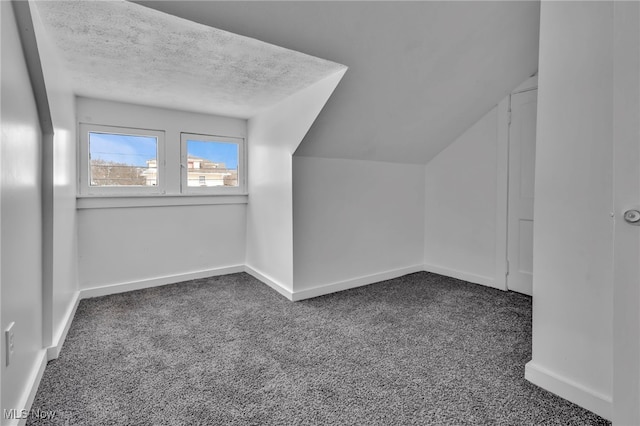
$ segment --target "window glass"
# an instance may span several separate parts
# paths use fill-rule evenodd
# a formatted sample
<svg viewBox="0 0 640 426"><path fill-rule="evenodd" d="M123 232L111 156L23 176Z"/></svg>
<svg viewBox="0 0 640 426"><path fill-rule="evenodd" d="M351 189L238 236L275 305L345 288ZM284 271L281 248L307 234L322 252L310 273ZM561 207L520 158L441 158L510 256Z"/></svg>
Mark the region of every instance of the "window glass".
<svg viewBox="0 0 640 426"><path fill-rule="evenodd" d="M227 142L196 140L186 138L187 160L187 187L239 187L239 182L238 178L239 146L237 143Z"/></svg>
<svg viewBox="0 0 640 426"><path fill-rule="evenodd" d="M151 136L147 136L93 132L89 132L89 148L90 170L89 183L91 187L146 186L158 186L158 138Z"/></svg>

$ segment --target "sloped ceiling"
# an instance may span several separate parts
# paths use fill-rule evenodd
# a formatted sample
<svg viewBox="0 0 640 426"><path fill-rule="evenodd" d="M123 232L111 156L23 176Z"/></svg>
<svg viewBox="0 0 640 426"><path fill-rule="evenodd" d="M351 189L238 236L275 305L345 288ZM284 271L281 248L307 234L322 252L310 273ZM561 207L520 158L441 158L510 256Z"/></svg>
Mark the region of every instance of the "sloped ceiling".
<svg viewBox="0 0 640 426"><path fill-rule="evenodd" d="M115 0L101 1L68 0L36 2L38 11L48 34L61 55L75 93L82 96L237 117L248 118L345 67L338 64L254 39L207 26L128 2Z"/></svg>
<svg viewBox="0 0 640 426"><path fill-rule="evenodd" d="M537 71L539 22L539 2L516 1L488 2L322 2L278 2L140 1L144 5L211 26L347 65L349 70L297 150L296 155L413 163L426 163L486 113L516 86Z"/></svg>

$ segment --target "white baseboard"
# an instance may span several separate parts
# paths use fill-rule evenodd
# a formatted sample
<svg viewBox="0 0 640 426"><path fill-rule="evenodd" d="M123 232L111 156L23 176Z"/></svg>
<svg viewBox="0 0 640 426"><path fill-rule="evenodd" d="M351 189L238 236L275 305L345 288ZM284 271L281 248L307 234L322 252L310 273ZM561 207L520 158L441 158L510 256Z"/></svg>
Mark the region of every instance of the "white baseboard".
<svg viewBox="0 0 640 426"><path fill-rule="evenodd" d="M492 277L483 276L467 272L438 266L429 264L424 264L423 269L425 271L455 278L465 281L490 287L502 290L505 290L500 284L496 283L495 279Z"/></svg>
<svg viewBox="0 0 640 426"><path fill-rule="evenodd" d="M293 301L293 293L283 285L280 283L261 272L252 267L245 265L244 267L244 271L255 278L267 285L288 299Z"/></svg>
<svg viewBox="0 0 640 426"><path fill-rule="evenodd" d="M525 366L525 379L538 386L586 409L606 419L611 420L613 411L612 402L611 398L544 368L530 360Z"/></svg>
<svg viewBox="0 0 640 426"><path fill-rule="evenodd" d="M412 273L424 271L423 265L415 265L408 267L402 268L346 280L325 285L293 292L293 301L298 301L345 290L371 284L400 277Z"/></svg>
<svg viewBox="0 0 640 426"><path fill-rule="evenodd" d="M298 291L292 291L271 277L248 265L237 265L153 278L81 289L79 293L79 299L83 299L102 296L170 284L196 279L241 272L245 272L272 288L288 299L294 301L303 300L395 278L412 273L424 271L431 272L503 290L500 286L496 284L493 278L468 273L427 264L421 264L345 280ZM51 348L53 359L59 354L59 349Z"/></svg>
<svg viewBox="0 0 640 426"><path fill-rule="evenodd" d="M80 299L103 296L164 285L177 283L190 280L228 274L236 273L245 271L244 265L234 265L232 266L210 269L146 279L121 283L94 287L80 290Z"/></svg>
<svg viewBox="0 0 640 426"><path fill-rule="evenodd" d="M47 364L47 350L43 349L38 355L37 362L27 380L28 387L19 402L17 412L18 414L30 412L34 400ZM4 413L2 413L3 425L10 426L8 425L15 426L16 425L21 426L25 425L27 418L11 419L4 419Z"/></svg>
<svg viewBox="0 0 640 426"><path fill-rule="evenodd" d="M67 311L64 318L64 325L57 336L54 337L53 345L47 349L47 361L49 361L58 358L63 345L72 322L76 312L80 299L80 291L75 292L75 293Z"/></svg>

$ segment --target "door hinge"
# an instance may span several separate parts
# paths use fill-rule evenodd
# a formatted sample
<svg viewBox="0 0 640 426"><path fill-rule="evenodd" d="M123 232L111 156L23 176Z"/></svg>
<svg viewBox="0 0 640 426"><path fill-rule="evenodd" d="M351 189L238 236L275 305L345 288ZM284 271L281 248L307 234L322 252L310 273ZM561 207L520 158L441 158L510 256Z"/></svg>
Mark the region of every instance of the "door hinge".
<svg viewBox="0 0 640 426"><path fill-rule="evenodd" d="M512 111L510 108L508 111L508 125L511 125L512 121Z"/></svg>
<svg viewBox="0 0 640 426"><path fill-rule="evenodd" d="M506 262L506 271L505 275L509 275L510 271L510 263L508 259Z"/></svg>

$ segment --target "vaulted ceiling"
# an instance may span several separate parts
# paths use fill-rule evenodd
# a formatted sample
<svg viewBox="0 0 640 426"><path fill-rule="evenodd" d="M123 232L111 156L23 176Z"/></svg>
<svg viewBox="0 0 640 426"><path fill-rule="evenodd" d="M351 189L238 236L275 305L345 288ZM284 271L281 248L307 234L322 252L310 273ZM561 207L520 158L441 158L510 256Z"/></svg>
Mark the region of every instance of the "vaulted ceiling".
<svg viewBox="0 0 640 426"><path fill-rule="evenodd" d="M298 148L297 155L425 164L493 107L516 86L538 70L539 1L456 2L446 1L413 2L237 1L148 1L124 2L39 2L42 17L61 50L79 95L248 118L262 109L347 66L348 71Z"/></svg>
<svg viewBox="0 0 640 426"><path fill-rule="evenodd" d="M345 67L345 66L288 49L204 25L121 0L99 1L66 0L62 1L42 1L37 3L39 14L52 41L58 48L76 94L89 97L238 117L247 118Z"/></svg>
<svg viewBox="0 0 640 426"><path fill-rule="evenodd" d="M538 70L539 1L458 2L450 1L409 2L385 1L380 2L270 1L249 2L187 1L140 1L144 5L208 25L346 65L348 71L298 149L297 155L414 163L426 163L486 113L514 88Z"/></svg>

